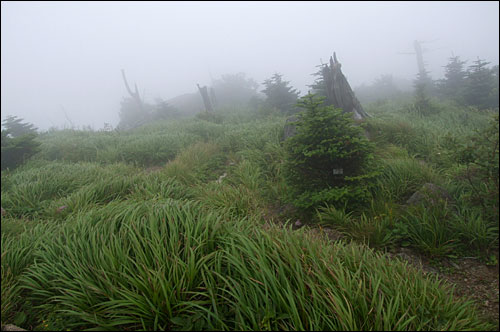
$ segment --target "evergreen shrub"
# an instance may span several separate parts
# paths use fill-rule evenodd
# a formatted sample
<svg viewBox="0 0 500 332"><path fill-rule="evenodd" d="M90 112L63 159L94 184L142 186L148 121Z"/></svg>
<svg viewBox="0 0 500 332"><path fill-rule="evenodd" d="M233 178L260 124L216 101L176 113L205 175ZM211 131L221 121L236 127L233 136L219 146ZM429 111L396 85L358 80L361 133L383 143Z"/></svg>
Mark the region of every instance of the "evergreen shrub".
<svg viewBox="0 0 500 332"><path fill-rule="evenodd" d="M310 94L299 100L297 106L305 110L298 115L299 119L295 124L297 129L296 134L285 141L285 147L287 154L285 165L285 176L292 190L292 200L295 205L306 209L314 207L324 202L354 205L365 202L369 197L368 189L372 180L376 175L377 171L367 171L370 161L373 157L374 147L363 134L363 129L354 122L350 113L345 113L340 109L323 105L323 98Z"/></svg>

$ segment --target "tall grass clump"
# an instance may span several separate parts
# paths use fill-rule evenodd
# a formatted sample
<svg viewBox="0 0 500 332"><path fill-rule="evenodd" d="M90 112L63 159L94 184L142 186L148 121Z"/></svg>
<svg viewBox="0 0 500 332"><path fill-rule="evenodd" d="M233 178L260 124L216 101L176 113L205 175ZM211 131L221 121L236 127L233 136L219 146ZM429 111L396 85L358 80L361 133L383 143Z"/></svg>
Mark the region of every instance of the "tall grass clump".
<svg viewBox="0 0 500 332"><path fill-rule="evenodd" d="M11 216L32 218L45 213L51 208L53 201L66 198L85 188L90 188L89 195L95 195L99 196L106 195L104 191L108 191L109 195L113 195L116 185L106 189L101 184L120 177L124 179L133 175L137 170L133 167L122 164L109 165L104 167L94 163L79 163L38 161L31 164L29 163L17 169L8 176L6 183L2 183L2 194L1 203L7 214Z"/></svg>
<svg viewBox="0 0 500 332"><path fill-rule="evenodd" d="M153 173L142 175L140 182L136 184L128 198L138 200L161 199L171 198L174 199L184 199L191 198L190 192L186 186L176 179L159 172L153 172Z"/></svg>
<svg viewBox="0 0 500 332"><path fill-rule="evenodd" d="M453 257L472 254L485 255L498 248L498 223L483 219L480 210L461 205L450 207L446 201L440 201L432 205L424 204L408 207L405 213L401 214L395 226L406 241L425 254L436 257L443 256Z"/></svg>
<svg viewBox="0 0 500 332"><path fill-rule="evenodd" d="M198 302L195 292L204 288L201 269L214 255L222 228L221 218L202 212L192 203L168 199L159 201L131 202L124 204L115 202L103 208L100 213L82 214L75 217L74 223L61 229L61 235L45 245L38 255L36 268L23 278L23 288L30 293L29 298L41 313L51 312L57 306L61 316L72 322L67 328L82 328L97 327L109 329L126 327L136 329L170 329L176 317L184 315L187 304Z"/></svg>
<svg viewBox="0 0 500 332"><path fill-rule="evenodd" d="M216 141L226 152L235 152L247 149L260 149L268 143L270 142L279 143L282 136L282 130L286 119L277 118L275 119L257 119L248 122L235 124L228 124L225 128L224 136L219 137Z"/></svg>
<svg viewBox="0 0 500 332"><path fill-rule="evenodd" d="M379 165L381 173L377 179L377 186L374 187L375 196L382 195L388 199L403 203L416 191L425 183L440 183L444 181L436 170L431 166L425 163L412 158L401 158L403 159L379 160Z"/></svg>
<svg viewBox="0 0 500 332"><path fill-rule="evenodd" d="M264 230L248 219L227 219L201 209L198 204L167 199L136 202L113 202L99 211L78 214L36 252L35 262L20 278L20 284L32 311L26 326L36 326L48 317L50 312L56 312L64 327L71 329L168 330L188 329L231 330L422 330L492 329L478 318L470 301L457 301L448 287L398 261L393 261L362 246L339 243L328 245L324 240L303 232L292 232L273 226Z"/></svg>
<svg viewBox="0 0 500 332"><path fill-rule="evenodd" d="M222 137L225 131L225 126L219 122L223 122L221 120L216 123L208 121L187 121L183 124L182 129L188 133L195 136L199 137L201 141L205 142L217 140L220 137Z"/></svg>
<svg viewBox="0 0 500 332"><path fill-rule="evenodd" d="M21 291L19 287L16 279L11 270L5 269L2 265L1 274L1 280L2 278L1 287L1 320L2 324L5 322L12 322L14 319L17 307L20 301L20 295Z"/></svg>
<svg viewBox="0 0 500 332"><path fill-rule="evenodd" d="M215 180L223 173L223 169L227 158L219 145L211 142L199 142L190 146L181 152L176 158L165 165L161 172L167 176L175 178L185 184L192 184L200 182L205 182L211 180Z"/></svg>
<svg viewBox="0 0 500 332"><path fill-rule="evenodd" d="M248 216L261 215L263 205L261 197L259 193L241 184L237 185L233 185L228 183L222 183L212 182L205 185L194 188L194 199L200 202L205 209L209 211L215 211L227 217L243 217Z"/></svg>
<svg viewBox="0 0 500 332"><path fill-rule="evenodd" d="M65 130L51 131L41 134L39 138L41 143L41 150L38 158L46 160L58 160L75 162L80 161L92 162L97 160L100 149L106 149L106 147L112 145L117 146L119 141L118 136L113 133L102 132L102 133L80 130L73 130L67 129Z"/></svg>
<svg viewBox="0 0 500 332"><path fill-rule="evenodd" d="M182 149L196 141L196 138L185 133L167 133L163 134L143 134L137 137L132 137L118 147L118 150L117 161L122 161L142 166L149 166L160 165L175 158L175 157Z"/></svg>
<svg viewBox="0 0 500 332"><path fill-rule="evenodd" d="M28 268L34 263L37 252L41 246L43 241L50 237L55 232L55 227L48 225L37 225L19 234L5 234L3 228L3 216L2 219L1 250L1 275L2 279L1 288L1 296L2 300L1 311L1 318L2 324L8 322L14 322L19 325L24 323L27 315L19 309L25 303L24 294L20 285L19 280L25 273Z"/></svg>
<svg viewBox="0 0 500 332"><path fill-rule="evenodd" d="M483 217L481 211L462 206L457 214L453 215L453 230L463 246L463 250L471 251L480 255L491 252L498 249L499 243L499 227L498 222L492 221Z"/></svg>
<svg viewBox="0 0 500 332"><path fill-rule="evenodd" d="M198 134L181 130L188 125L177 121L172 122L160 122L154 125L148 125L129 131L97 132L74 130L56 131L45 133L40 136L41 151L36 158L47 160L59 160L75 162L83 161L105 163L125 162L140 166L150 166L159 165L173 159L179 151L187 146L204 139L204 134L198 131Z"/></svg>
<svg viewBox="0 0 500 332"><path fill-rule="evenodd" d="M463 142L466 142L465 138L472 135L478 130L485 129L493 112L475 110L469 107L463 107L445 102L438 102L441 112L423 117L403 111L406 106L402 103L393 102L381 105L371 104L366 107L367 111L374 116L368 120L367 128L373 140L382 145L391 143L404 148L414 157L433 163L442 168L448 168L453 162L453 155Z"/></svg>
<svg viewBox="0 0 500 332"><path fill-rule="evenodd" d="M459 246L459 239L454 231L452 220L452 211L446 205L446 201L442 203L430 206L425 206L421 204L414 207L410 207L407 212L402 218L402 222L397 226L404 227L404 232L412 245L424 253L430 256L445 256L454 255Z"/></svg>
<svg viewBox="0 0 500 332"><path fill-rule="evenodd" d="M371 216L367 213L362 213L358 216L353 215L353 212L346 212L346 207L342 208L337 208L331 205L326 204L316 210L316 215L321 225L334 227L338 231L346 235L350 238L374 248L381 248L393 245L399 239L393 235L393 231L395 222L394 216L389 208L385 213Z"/></svg>
<svg viewBox="0 0 500 332"><path fill-rule="evenodd" d="M54 202L46 209L48 214L53 210L57 214L57 207L65 206L66 207L62 215L63 217L68 213L87 209L91 209L98 205L108 204L112 201L119 200L125 200L131 195L132 195L136 187L142 183L142 177L138 176L131 176L127 177L121 176L117 176L107 179L100 179L92 184L86 185L64 198Z"/></svg>
<svg viewBox="0 0 500 332"><path fill-rule="evenodd" d="M262 194L270 200L275 201L283 197L287 187L284 174L284 164L286 156L286 152L282 145L278 142L268 142L259 149L250 149L242 150L237 153L238 157L251 163L252 167L256 167L259 171L259 177L263 191Z"/></svg>
<svg viewBox="0 0 500 332"><path fill-rule="evenodd" d="M195 199L201 202L206 209L214 209L226 215L244 217L250 215L263 215L266 205L269 201L268 194L273 188L273 184L269 184L258 163L249 159L243 159L235 165L234 161L227 169L223 176L216 181L193 188L195 195Z"/></svg>
<svg viewBox="0 0 500 332"><path fill-rule="evenodd" d="M399 120L385 121L378 119L374 119L369 122L367 127L375 141L381 142L386 144L390 143L407 149L409 153L413 155L424 156L429 154L432 149L433 142L432 137L428 137L431 133L425 131L424 127L416 127L414 124L407 120Z"/></svg>

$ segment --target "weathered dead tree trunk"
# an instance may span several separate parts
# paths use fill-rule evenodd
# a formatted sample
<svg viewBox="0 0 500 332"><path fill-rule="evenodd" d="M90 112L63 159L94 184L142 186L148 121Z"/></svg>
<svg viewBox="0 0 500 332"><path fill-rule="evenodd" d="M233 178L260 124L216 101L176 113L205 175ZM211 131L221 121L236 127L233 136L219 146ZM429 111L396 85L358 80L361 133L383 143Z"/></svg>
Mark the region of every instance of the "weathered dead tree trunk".
<svg viewBox="0 0 500 332"><path fill-rule="evenodd" d="M201 95L203 99L204 105L207 112L213 113L213 109L207 89L208 88L206 86L202 87L200 87L198 83L197 86Z"/></svg>
<svg viewBox="0 0 500 332"><path fill-rule="evenodd" d="M337 61L335 51L333 57L330 57L329 66L327 63L322 70L323 77L326 87L326 103L342 109L344 113L349 112L353 113L353 117L356 119L362 119L369 116L363 109L361 105L355 96L347 80L341 70L341 64Z"/></svg>
<svg viewBox="0 0 500 332"><path fill-rule="evenodd" d="M419 41L415 40L414 43L415 55L416 53L417 58L417 62L419 73L422 77L423 77L427 76L427 72L426 72L424 63L423 56L422 48Z"/></svg>
<svg viewBox="0 0 500 332"><path fill-rule="evenodd" d="M143 102L139 94L138 89L136 84L134 83L135 88L135 92L132 91L129 86L126 78L124 69L121 69L122 75L124 82L126 88L132 99L137 102L138 105L141 111L144 109L143 106Z"/></svg>
<svg viewBox="0 0 500 332"><path fill-rule="evenodd" d="M212 87L210 87L210 97L212 105L212 106L216 108L217 106L217 101L214 88Z"/></svg>

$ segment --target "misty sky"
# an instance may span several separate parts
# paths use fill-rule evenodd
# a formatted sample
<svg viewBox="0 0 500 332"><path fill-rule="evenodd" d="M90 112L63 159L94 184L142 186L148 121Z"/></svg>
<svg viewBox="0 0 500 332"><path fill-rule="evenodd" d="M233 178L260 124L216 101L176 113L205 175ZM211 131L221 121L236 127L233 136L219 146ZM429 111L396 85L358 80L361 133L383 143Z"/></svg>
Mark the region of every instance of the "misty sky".
<svg viewBox="0 0 500 332"><path fill-rule="evenodd" d="M17 115L45 130L52 126L90 125L99 130L105 122L117 125L121 98L127 96L119 70L125 68L129 83L136 83L148 103L158 98L168 99L178 95L197 91L196 84L210 85L210 73L215 80L224 74L241 72L261 83L277 71L296 88L305 94L321 59L325 62L335 51L349 82L353 88L363 83L370 83L382 74L392 74L396 77L413 79L417 71L416 56L398 53L412 52L414 39L426 41L424 57L433 78L442 78L444 66L453 53L470 64L479 57L497 65L499 61L499 2L489 2L230 2L1 2L1 108L2 120L8 115Z"/></svg>

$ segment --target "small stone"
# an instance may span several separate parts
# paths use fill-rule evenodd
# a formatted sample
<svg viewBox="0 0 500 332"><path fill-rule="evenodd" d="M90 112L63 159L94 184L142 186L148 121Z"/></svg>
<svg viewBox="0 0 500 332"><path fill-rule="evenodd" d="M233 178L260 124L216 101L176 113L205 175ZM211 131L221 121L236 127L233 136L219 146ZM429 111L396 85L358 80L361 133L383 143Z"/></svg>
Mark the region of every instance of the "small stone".
<svg viewBox="0 0 500 332"><path fill-rule="evenodd" d="M59 207L56 211L58 213L60 213L68 207L64 205L64 206Z"/></svg>
<svg viewBox="0 0 500 332"><path fill-rule="evenodd" d="M297 227L301 227L303 225L301 221L299 220L298 219L295 223L296 228Z"/></svg>
<svg viewBox="0 0 500 332"><path fill-rule="evenodd" d="M15 325L11 324L6 324L8 325L2 325L1 330L4 331L26 331L26 330L19 327Z"/></svg>
<svg viewBox="0 0 500 332"><path fill-rule="evenodd" d="M432 183L426 183L407 200L406 205L416 205L422 202L428 204L435 205L439 201L446 201L450 203L450 204L454 204L454 201L450 194L443 188Z"/></svg>
<svg viewBox="0 0 500 332"><path fill-rule="evenodd" d="M223 180L227 175L227 173L223 173L225 174L221 175L217 181L217 183L221 183L222 182L222 178Z"/></svg>

